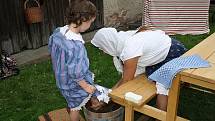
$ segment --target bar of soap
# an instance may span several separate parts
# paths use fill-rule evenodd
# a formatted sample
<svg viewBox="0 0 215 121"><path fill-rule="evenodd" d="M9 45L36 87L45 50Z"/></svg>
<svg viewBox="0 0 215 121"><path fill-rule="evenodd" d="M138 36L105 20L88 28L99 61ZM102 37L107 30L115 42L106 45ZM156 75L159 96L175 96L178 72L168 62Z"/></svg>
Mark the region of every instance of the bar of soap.
<svg viewBox="0 0 215 121"><path fill-rule="evenodd" d="M132 92L129 92L125 93L125 99L132 102L136 103L140 103L140 101L141 101L143 97L140 95L136 94Z"/></svg>

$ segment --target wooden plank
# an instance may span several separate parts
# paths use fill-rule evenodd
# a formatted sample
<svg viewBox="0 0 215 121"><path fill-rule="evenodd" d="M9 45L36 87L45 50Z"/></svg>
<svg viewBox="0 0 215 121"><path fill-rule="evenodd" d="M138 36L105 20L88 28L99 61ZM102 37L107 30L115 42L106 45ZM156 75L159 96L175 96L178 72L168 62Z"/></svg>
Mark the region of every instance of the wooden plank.
<svg viewBox="0 0 215 121"><path fill-rule="evenodd" d="M143 84L148 82L146 80L148 79L143 75L141 75L137 77L133 80L129 81L128 82L113 90L111 93L119 93L119 95L124 94L129 91L134 91L138 89L136 88L140 88L142 85Z"/></svg>
<svg viewBox="0 0 215 121"><path fill-rule="evenodd" d="M206 82L213 83L215 84L215 64L211 63L211 65L210 63L211 67L205 68L199 68L195 70L192 74L195 78Z"/></svg>
<svg viewBox="0 0 215 121"><path fill-rule="evenodd" d="M133 103L133 102L131 103L135 106L140 106L146 103L152 99L152 98L156 96L156 87L154 83L150 82L149 83L145 83L141 88L137 89L134 93L139 94L137 95L142 95L143 97L143 98L140 102L139 104Z"/></svg>
<svg viewBox="0 0 215 121"><path fill-rule="evenodd" d="M208 89L215 90L215 83L211 83L206 81L197 79L187 76L182 75L181 78L182 81L185 82L193 84L199 86L203 87Z"/></svg>
<svg viewBox="0 0 215 121"><path fill-rule="evenodd" d="M215 51L214 51L207 60L208 61L211 63L215 64Z"/></svg>
<svg viewBox="0 0 215 121"><path fill-rule="evenodd" d="M14 52L13 48L12 44L13 46L12 40L9 36L8 34L8 37L6 37L2 39L1 38L1 43L2 47L1 45L2 48L0 49L4 50L10 54ZM7 40L3 40L6 39L7 38Z"/></svg>
<svg viewBox="0 0 215 121"><path fill-rule="evenodd" d="M32 23L34 24L30 24L28 25L29 29L29 39L31 39L33 47L34 48L38 48L42 45L41 42L41 37L42 39L40 31L41 29L42 23Z"/></svg>
<svg viewBox="0 0 215 121"><path fill-rule="evenodd" d="M155 118L160 120L164 121L164 120L166 116L165 111L160 110L154 107L148 105L144 105L141 107L135 107L134 110L136 111L144 114Z"/></svg>
<svg viewBox="0 0 215 121"><path fill-rule="evenodd" d="M125 121L134 121L134 111L132 106L130 105L126 105L125 108Z"/></svg>
<svg viewBox="0 0 215 121"><path fill-rule="evenodd" d="M131 85L132 83L129 83L125 85L123 85L118 88L116 89L118 90L113 90L110 94L109 92L109 96L110 96L112 100L116 100L122 103L125 103L126 102L124 98L125 93L128 92L132 92L136 90L136 87L139 88L141 87L141 85L137 85L139 84L133 82L133 85L134 84L132 88L128 88L130 87L126 85Z"/></svg>
<svg viewBox="0 0 215 121"><path fill-rule="evenodd" d="M48 119L52 121L70 121L70 118L66 108L62 108L64 109L60 109L49 112L47 114L39 116L38 119L40 121L49 121L45 119ZM80 121L85 121L85 120L81 115L80 113Z"/></svg>
<svg viewBox="0 0 215 121"><path fill-rule="evenodd" d="M201 42L192 48L184 54L183 55L183 56L187 56L195 54L197 54L203 58L203 59L207 59L215 50L214 46L215 34L214 32L213 34L212 34ZM190 73L194 72L193 71L193 68L192 70L188 69L190 70L185 70L182 72L186 72L181 74Z"/></svg>
<svg viewBox="0 0 215 121"><path fill-rule="evenodd" d="M128 104L124 101L113 99L111 98L112 101L122 106L126 106Z"/></svg>
<svg viewBox="0 0 215 121"><path fill-rule="evenodd" d="M172 83L172 87L170 89L168 98L167 113L166 117L166 121L174 121L176 120L177 112L178 104L180 89L180 75L177 75L173 81Z"/></svg>
<svg viewBox="0 0 215 121"><path fill-rule="evenodd" d="M18 12L17 9L19 8L17 8L19 1L15 1L17 2L8 3L8 6L9 4L10 8L14 8L15 9L11 9L9 10L8 8L9 12L9 21L7 22L11 23L9 25L10 30L9 28L9 35L12 42L13 52L17 53L18 51L19 53L20 49L19 43L20 39L19 36L20 38L19 30L20 32L19 26L19 22L17 21L19 21L17 17Z"/></svg>
<svg viewBox="0 0 215 121"><path fill-rule="evenodd" d="M13 52L14 53L20 52L20 51L19 41L18 32L15 31L15 32L10 33L10 38L12 42Z"/></svg>
<svg viewBox="0 0 215 121"><path fill-rule="evenodd" d="M147 78L143 75L142 75L138 77L133 80L130 81L124 84L116 89L115 89L109 94L112 99L113 100L117 100L118 102L132 104L130 105L136 106L140 106L145 103L152 99L155 95L156 97L156 89L155 84L147 80ZM139 95L141 95L143 96L143 100L142 98L141 103L137 104L132 102L126 101L124 98L124 96L126 92L133 92Z"/></svg>
<svg viewBox="0 0 215 121"><path fill-rule="evenodd" d="M166 112L158 109L154 107L148 105L144 105L141 107L134 107L134 110L138 112L142 113L151 117L153 117L157 119L162 121L166 121ZM187 119L185 119L181 117L177 116L176 119L176 121L190 121Z"/></svg>
<svg viewBox="0 0 215 121"><path fill-rule="evenodd" d="M135 92L136 89L137 91L137 89L142 87L144 85L142 85L144 82L145 78L144 76L140 76L136 78L135 79L128 82L113 90L109 95L112 99L113 101L114 99L122 102L123 103L125 101L124 98L125 93L131 91L131 92Z"/></svg>

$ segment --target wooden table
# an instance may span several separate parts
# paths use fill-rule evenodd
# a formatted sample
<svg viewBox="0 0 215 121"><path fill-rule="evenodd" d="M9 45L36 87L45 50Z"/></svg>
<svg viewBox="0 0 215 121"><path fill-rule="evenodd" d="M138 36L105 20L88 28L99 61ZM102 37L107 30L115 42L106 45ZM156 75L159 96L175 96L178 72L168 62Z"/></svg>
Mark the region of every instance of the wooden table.
<svg viewBox="0 0 215 121"><path fill-rule="evenodd" d="M196 54L200 55L202 58L206 60L210 63L211 67L206 68L202 68L185 70L179 73L175 79L169 93L169 97L167 111L167 118L166 116L167 121L174 121L176 117L177 111L177 107L179 94L180 88L180 81L186 82L191 84L200 86L208 89L215 90L215 32L204 40L188 51L182 56L187 56L191 55Z"/></svg>

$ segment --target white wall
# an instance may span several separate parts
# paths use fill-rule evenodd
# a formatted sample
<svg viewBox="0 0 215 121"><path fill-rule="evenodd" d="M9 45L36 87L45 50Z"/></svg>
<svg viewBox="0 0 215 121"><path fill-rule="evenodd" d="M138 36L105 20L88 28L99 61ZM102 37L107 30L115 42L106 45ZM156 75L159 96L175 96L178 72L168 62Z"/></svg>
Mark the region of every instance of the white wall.
<svg viewBox="0 0 215 121"><path fill-rule="evenodd" d="M142 13L143 9L141 8L143 7L142 2L144 0L115 0L118 1L118 5L120 9L124 8L124 9L128 10L128 16L132 18L135 17L136 14Z"/></svg>
<svg viewBox="0 0 215 121"><path fill-rule="evenodd" d="M107 23L106 18L108 16L109 16L114 13L114 12L119 13L123 10L121 9L127 10L127 17L130 18L134 18L139 14L141 14L143 10L143 6L142 1L144 0L103 0L104 8L104 21L105 25Z"/></svg>

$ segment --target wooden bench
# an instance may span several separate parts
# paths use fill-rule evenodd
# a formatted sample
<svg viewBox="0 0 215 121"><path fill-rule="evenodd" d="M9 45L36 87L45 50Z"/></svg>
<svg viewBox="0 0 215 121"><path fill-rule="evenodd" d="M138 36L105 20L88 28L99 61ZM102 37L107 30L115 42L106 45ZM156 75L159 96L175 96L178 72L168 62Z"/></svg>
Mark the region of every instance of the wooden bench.
<svg viewBox="0 0 215 121"><path fill-rule="evenodd" d="M156 96L156 88L155 84L148 80L145 75L141 75L135 78L135 79L128 82L113 90L109 95L114 102L119 104L125 107L125 121L133 121L134 119L134 111L140 112L141 113L155 118L160 120L165 121L166 119L166 112L158 109L154 107L150 106L146 104L148 102L154 97ZM142 95L143 97L143 98L139 104L136 104L132 102L125 100L124 96L126 92L133 92L139 95ZM176 121L187 121L187 120L177 116Z"/></svg>
<svg viewBox="0 0 215 121"><path fill-rule="evenodd" d="M60 109L52 111L38 117L38 121L70 121L70 118L66 108L62 108L64 109ZM80 117L80 121L85 121L83 117Z"/></svg>

